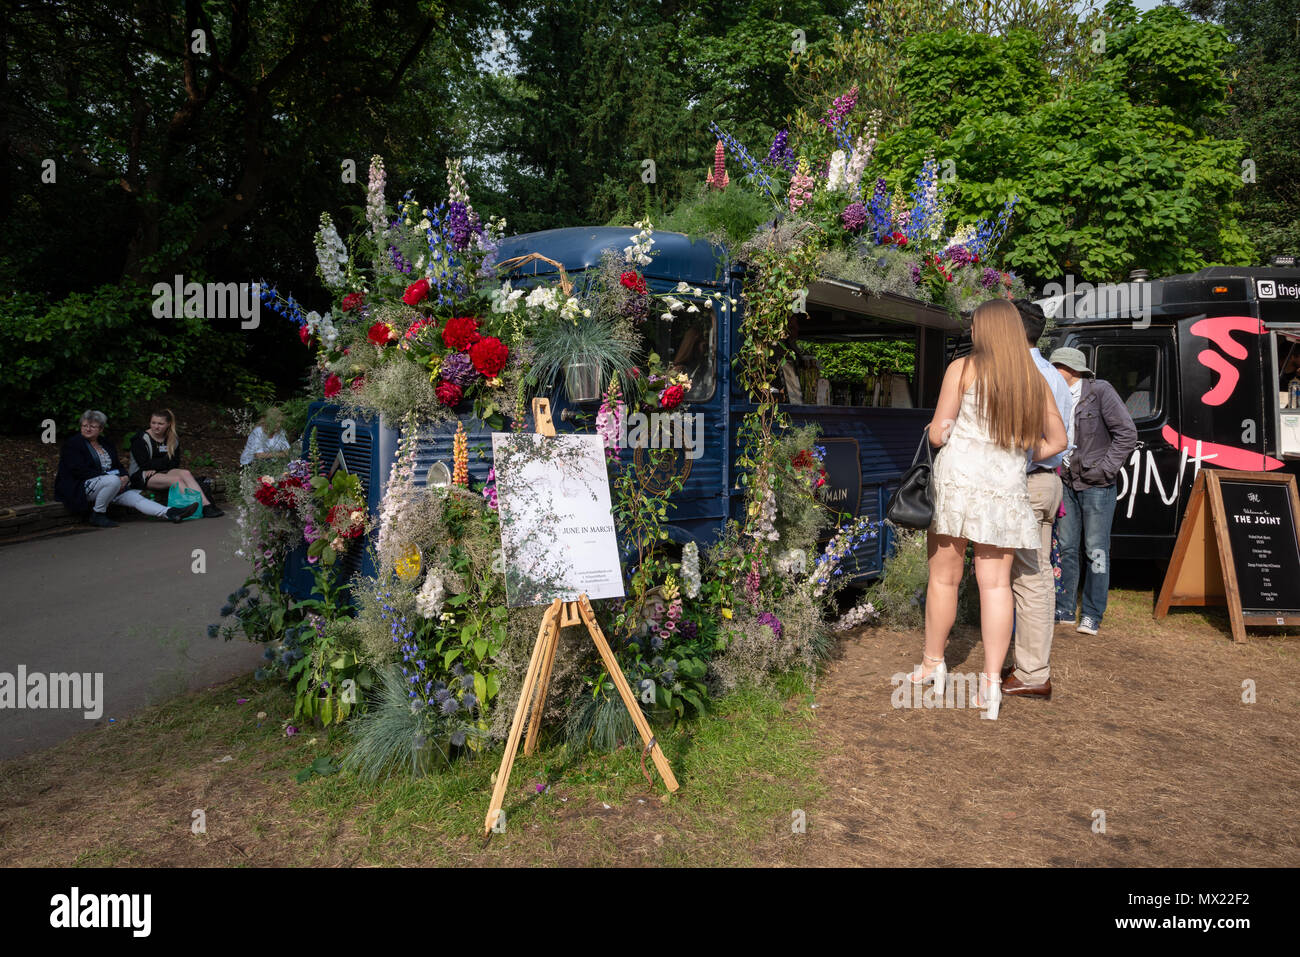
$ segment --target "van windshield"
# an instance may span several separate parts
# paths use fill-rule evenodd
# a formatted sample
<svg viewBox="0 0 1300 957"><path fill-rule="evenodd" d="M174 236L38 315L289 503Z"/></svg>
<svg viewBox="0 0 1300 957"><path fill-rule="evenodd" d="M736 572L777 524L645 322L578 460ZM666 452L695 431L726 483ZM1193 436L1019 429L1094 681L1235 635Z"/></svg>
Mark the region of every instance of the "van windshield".
<svg viewBox="0 0 1300 957"><path fill-rule="evenodd" d="M693 313L682 311L672 315L670 319L663 319L661 314L654 315L644 326L648 350L657 353L672 374L684 373L691 379L691 386L685 397L686 402L703 402L713 397L716 387L717 323L711 301L682 299L699 310Z"/></svg>

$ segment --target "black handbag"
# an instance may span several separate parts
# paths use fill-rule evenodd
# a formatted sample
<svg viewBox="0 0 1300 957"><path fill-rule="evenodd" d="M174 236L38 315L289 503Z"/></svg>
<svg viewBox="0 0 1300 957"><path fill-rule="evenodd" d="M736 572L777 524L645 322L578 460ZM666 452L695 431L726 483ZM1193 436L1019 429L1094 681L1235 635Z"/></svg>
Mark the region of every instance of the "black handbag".
<svg viewBox="0 0 1300 957"><path fill-rule="evenodd" d="M928 529L934 516L934 504L931 480L933 457L927 427L922 434L921 443L916 452L912 465L901 477L899 486L890 498L885 511L885 518L895 526L912 529ZM921 460L922 447L926 452L925 461Z"/></svg>

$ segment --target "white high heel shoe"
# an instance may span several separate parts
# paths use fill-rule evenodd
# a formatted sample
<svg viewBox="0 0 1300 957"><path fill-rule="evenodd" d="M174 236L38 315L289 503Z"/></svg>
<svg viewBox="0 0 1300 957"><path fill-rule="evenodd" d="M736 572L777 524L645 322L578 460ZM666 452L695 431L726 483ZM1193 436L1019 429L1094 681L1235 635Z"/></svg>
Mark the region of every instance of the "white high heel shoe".
<svg viewBox="0 0 1300 957"><path fill-rule="evenodd" d="M923 664L917 666L909 676L909 680L913 683L923 687L927 684L933 684L936 696L942 696L945 691L947 671L945 659L941 656L936 658L923 653L924 662L936 662L934 669L927 674L922 674Z"/></svg>
<svg viewBox="0 0 1300 957"><path fill-rule="evenodd" d="M997 721L1002 698L1001 681L980 671L979 678L979 691L977 696L976 707L985 711L980 718Z"/></svg>

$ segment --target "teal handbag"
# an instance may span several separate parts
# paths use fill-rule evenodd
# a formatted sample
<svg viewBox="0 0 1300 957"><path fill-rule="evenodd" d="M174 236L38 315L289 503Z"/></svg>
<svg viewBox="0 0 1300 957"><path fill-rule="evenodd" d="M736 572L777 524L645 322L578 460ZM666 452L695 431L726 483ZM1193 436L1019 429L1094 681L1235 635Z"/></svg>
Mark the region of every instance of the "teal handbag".
<svg viewBox="0 0 1300 957"><path fill-rule="evenodd" d="M192 503L198 503L200 507L191 515L184 520L194 520L202 517L202 494L199 490L184 488L178 483L174 483L169 489L167 503L167 507L184 509Z"/></svg>

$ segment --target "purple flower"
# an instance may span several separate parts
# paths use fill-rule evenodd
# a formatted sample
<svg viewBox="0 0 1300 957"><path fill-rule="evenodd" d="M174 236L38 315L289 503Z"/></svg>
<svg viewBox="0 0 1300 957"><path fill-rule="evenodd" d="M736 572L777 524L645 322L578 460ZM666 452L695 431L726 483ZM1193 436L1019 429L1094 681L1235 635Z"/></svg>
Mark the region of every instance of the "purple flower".
<svg viewBox="0 0 1300 957"><path fill-rule="evenodd" d="M479 374L473 365L471 358L467 352L452 351L444 357L441 367L441 377L446 381L464 388L470 385L478 378Z"/></svg>
<svg viewBox="0 0 1300 957"><path fill-rule="evenodd" d="M860 202L854 202L844 209L840 217L845 231L857 231L867 222L867 208Z"/></svg>
<svg viewBox="0 0 1300 957"><path fill-rule="evenodd" d="M473 233L473 228L465 204L458 201L451 201L448 205L447 222L453 248L463 250L467 248Z"/></svg>
<svg viewBox="0 0 1300 957"><path fill-rule="evenodd" d="M984 268L980 282L983 287L987 289L991 289L997 286L1001 280L1001 276L998 270L991 268Z"/></svg>
<svg viewBox="0 0 1300 957"><path fill-rule="evenodd" d="M782 634L783 628L781 621L771 612L763 612L756 618L759 624L766 625L772 630L775 640L779 640Z"/></svg>
<svg viewBox="0 0 1300 957"><path fill-rule="evenodd" d="M792 150L788 145L788 131L783 129L777 133L765 162L768 165L777 167L789 172L793 172L797 164Z"/></svg>

